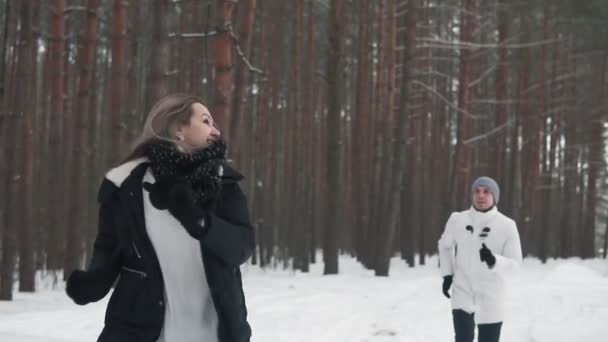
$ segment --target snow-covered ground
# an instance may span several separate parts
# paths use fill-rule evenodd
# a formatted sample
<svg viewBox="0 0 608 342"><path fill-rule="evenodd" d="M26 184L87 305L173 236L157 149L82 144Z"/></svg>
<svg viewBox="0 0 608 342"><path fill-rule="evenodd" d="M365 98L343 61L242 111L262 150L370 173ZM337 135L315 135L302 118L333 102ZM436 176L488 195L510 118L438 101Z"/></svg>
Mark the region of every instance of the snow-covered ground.
<svg viewBox="0 0 608 342"><path fill-rule="evenodd" d="M263 342L296 341L334 342L379 341L444 342L453 341L453 334L449 301L443 297L436 258L429 258L426 266L408 268L397 258L393 260L390 278L375 278L372 272L365 270L353 259L344 257L340 261L340 276L322 276L322 265L314 265L310 274L295 273L288 271L264 271L252 266L243 267L245 288L253 331L253 341ZM599 259L583 261L576 259L550 261L544 265L534 259L526 259L523 266L509 281L508 316L503 326L501 342L570 342L574 341L595 342L608 341L608 261ZM101 329L107 297L100 302L81 307L72 303L64 294L62 283L54 288L42 289L34 295L17 293L13 302L0 302L0 342L27 342L94 341Z"/></svg>

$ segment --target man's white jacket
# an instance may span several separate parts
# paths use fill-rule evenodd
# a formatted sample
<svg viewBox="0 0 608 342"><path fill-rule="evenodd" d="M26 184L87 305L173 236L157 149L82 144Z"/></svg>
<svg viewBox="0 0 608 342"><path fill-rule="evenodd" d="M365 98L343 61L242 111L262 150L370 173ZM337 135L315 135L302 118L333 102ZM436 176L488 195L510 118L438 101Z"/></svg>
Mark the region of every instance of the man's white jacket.
<svg viewBox="0 0 608 342"><path fill-rule="evenodd" d="M504 318L505 286L504 278L506 271L513 268L521 263L522 255L520 240L515 222L501 213L495 207L487 212L480 212L472 208L462 212L454 212L449 218L444 231L438 243L440 266L442 276L453 275L452 294L452 308L474 313L477 324L484 324L502 322ZM479 251L482 247L482 242L490 249L496 258L496 264L490 269L486 263L480 260ZM485 228L490 228L486 237L479 236Z"/></svg>

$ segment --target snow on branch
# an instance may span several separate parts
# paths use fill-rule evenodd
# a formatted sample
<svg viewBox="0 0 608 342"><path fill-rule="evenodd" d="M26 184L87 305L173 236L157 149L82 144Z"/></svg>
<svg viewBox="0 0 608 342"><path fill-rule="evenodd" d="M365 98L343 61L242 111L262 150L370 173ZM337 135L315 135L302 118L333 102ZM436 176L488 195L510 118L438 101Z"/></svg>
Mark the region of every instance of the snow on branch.
<svg viewBox="0 0 608 342"><path fill-rule="evenodd" d="M231 23L227 23L223 26L219 27L214 30L206 32L194 33L171 33L167 36L171 38L178 37L189 39L198 38L205 38L214 36L218 35L222 33L228 33L234 45L236 53L251 72L255 72L260 74L264 74L263 70L254 66L245 55L240 45L238 38L234 32L233 27Z"/></svg>
<svg viewBox="0 0 608 342"><path fill-rule="evenodd" d="M213 31L197 33L171 33L167 36L171 38L177 37L186 38L202 38L214 36L220 33L218 32L220 31L213 30Z"/></svg>
<svg viewBox="0 0 608 342"><path fill-rule="evenodd" d="M465 42L454 40L448 40L436 38L417 38L415 41L425 43L421 48L432 48L455 49L465 49L488 48L506 48L510 49L527 48L553 44L562 40L560 39L550 39L531 42L523 43L509 43L505 44L485 43L479 43Z"/></svg>

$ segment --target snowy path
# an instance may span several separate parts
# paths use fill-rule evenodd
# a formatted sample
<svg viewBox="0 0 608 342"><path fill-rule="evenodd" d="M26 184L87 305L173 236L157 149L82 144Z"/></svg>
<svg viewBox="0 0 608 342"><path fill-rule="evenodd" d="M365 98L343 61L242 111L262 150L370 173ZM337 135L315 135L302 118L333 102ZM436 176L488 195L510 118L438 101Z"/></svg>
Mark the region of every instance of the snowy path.
<svg viewBox="0 0 608 342"><path fill-rule="evenodd" d="M393 260L390 278L377 278L369 271L364 270L352 259L342 257L340 266L342 275L321 277L322 265L315 265L310 274L293 273L288 271L263 271L254 267L244 268L246 292L251 322L254 332L253 341L274 342L337 342L378 342L385 341L416 342L453 341L449 301L441 295L441 281L436 268L436 259L431 258L426 266L408 269L397 259ZM526 260L523 267L510 281L508 317L503 328L501 342L569 342L573 341L600 342L608 341L608 260L583 261L572 259L550 262L544 266L535 260ZM95 341L101 328L107 297L102 301L82 307L72 304L60 289L42 290L35 294L17 294L14 302L0 302L0 342L40 342Z"/></svg>

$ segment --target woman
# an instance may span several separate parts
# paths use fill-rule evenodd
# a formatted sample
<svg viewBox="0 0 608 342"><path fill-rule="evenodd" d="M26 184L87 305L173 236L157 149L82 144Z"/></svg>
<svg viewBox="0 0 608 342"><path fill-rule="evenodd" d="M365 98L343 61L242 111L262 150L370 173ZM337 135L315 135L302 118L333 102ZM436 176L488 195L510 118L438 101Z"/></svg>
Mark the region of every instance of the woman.
<svg viewBox="0 0 608 342"><path fill-rule="evenodd" d="M118 279L106 310L105 325L98 342L140 341L145 342L238 342L250 340L251 332L248 322L239 266L250 257L254 248L254 238L245 197L237 183L244 178L225 163L225 146L208 110L196 96L174 94L163 98L155 104L148 116L143 131L126 162L107 173L98 194L100 206L98 234L95 241L93 256L87 271L76 270L70 275L66 287L67 294L78 304L82 305L102 299Z"/></svg>

